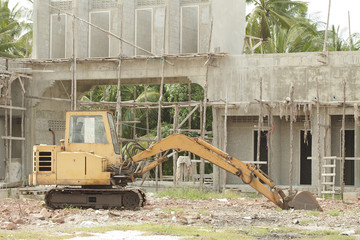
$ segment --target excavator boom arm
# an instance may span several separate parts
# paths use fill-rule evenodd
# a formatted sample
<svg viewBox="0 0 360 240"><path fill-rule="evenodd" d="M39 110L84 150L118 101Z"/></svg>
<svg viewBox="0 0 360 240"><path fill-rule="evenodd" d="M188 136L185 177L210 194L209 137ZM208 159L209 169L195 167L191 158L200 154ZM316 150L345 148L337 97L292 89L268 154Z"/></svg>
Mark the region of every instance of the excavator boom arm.
<svg viewBox="0 0 360 240"><path fill-rule="evenodd" d="M226 153L210 144L200 138L190 138L181 134L173 134L150 147L144 151L132 157L133 162L138 162L165 151L172 149L178 152L186 151L191 152L196 155L239 177L244 183L248 184L278 206L283 209L289 208L285 200L285 196L281 190L277 188L271 179L253 164L246 164L235 158L230 156ZM167 160L166 156L151 163L142 170L133 175L138 176L148 171ZM260 179L264 182L263 184Z"/></svg>

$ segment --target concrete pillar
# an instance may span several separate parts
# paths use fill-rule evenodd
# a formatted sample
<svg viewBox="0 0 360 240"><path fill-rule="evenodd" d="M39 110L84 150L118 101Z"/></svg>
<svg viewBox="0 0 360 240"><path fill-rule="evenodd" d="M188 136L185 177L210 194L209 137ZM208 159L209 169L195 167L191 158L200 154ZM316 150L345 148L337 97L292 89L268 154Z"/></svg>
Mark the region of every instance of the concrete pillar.
<svg viewBox="0 0 360 240"><path fill-rule="evenodd" d="M278 144L281 142L281 127L282 123L280 118L276 116L277 117L273 117L274 130L271 134L271 142L274 144L271 144L271 156L272 154L271 164L268 165L269 172L271 173L270 178L274 179L273 180L276 184L280 184L281 174L281 168L282 152L282 144Z"/></svg>
<svg viewBox="0 0 360 240"><path fill-rule="evenodd" d="M180 53L180 0L166 0L167 12L167 21L166 26L167 24L166 39L166 53L172 54L176 54Z"/></svg>
<svg viewBox="0 0 360 240"><path fill-rule="evenodd" d="M320 107L320 132L318 134L318 130L316 109L314 109L311 121L312 139L312 186L317 190L319 185L318 176L318 170L319 172L318 163L318 136L320 133L320 153L321 158L325 156L331 156L331 133L330 129L331 125L331 118L326 109Z"/></svg>
<svg viewBox="0 0 360 240"><path fill-rule="evenodd" d="M33 19L33 41L32 58L37 59L44 59L50 57L50 9L49 5L51 0L34 0Z"/></svg>
<svg viewBox="0 0 360 240"><path fill-rule="evenodd" d="M122 37L128 41L134 43L135 43L135 2L137 1L129 0L123 0L122 3L123 3L122 22ZM134 56L135 52L135 48L127 44L123 43L123 54L127 56Z"/></svg>
<svg viewBox="0 0 360 240"><path fill-rule="evenodd" d="M217 47L222 52L226 52L234 55L243 53L242 52L245 33L245 11L246 5L245 0L212 0L211 9L212 9L213 25L213 34L211 47L211 51L214 51Z"/></svg>
<svg viewBox="0 0 360 240"><path fill-rule="evenodd" d="M212 123L214 139L213 145L223 150L224 146L224 122L223 109L213 107L212 113L213 115L213 125ZM224 170L219 167L215 165L213 165L213 190L216 191L221 191L222 188L224 184L224 180L225 174L228 174Z"/></svg>

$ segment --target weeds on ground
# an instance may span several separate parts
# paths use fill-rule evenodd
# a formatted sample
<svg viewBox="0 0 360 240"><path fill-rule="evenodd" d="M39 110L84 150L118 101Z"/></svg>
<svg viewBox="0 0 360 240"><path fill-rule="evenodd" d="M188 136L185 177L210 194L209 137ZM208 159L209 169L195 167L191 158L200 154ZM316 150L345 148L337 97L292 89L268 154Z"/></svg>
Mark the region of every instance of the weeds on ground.
<svg viewBox="0 0 360 240"><path fill-rule="evenodd" d="M310 225L314 223L314 220L306 219L307 220L303 220L299 221L299 224L305 226Z"/></svg>
<svg viewBox="0 0 360 240"><path fill-rule="evenodd" d="M308 237L312 239L339 239L339 231L329 231L327 230L315 231L284 227L275 228L267 227L257 227L251 226L238 229L239 228L233 228L215 229L204 227L199 227L185 226L170 224L135 224L133 225L122 225L102 226L87 228L87 227L67 229L68 230L55 229L47 231L32 231L30 232L25 230L21 231L0 231L0 239L54 239L59 240L77 237L83 237L90 236L94 233L101 233L118 230L122 231L135 230L144 232L144 235L167 235L183 237L185 239L219 240L234 239L257 239L275 235L275 237L280 238L283 234L285 238L287 234L298 234L299 238ZM355 239L352 237L342 236L342 239Z"/></svg>
<svg viewBox="0 0 360 240"><path fill-rule="evenodd" d="M324 194L323 197L325 200L332 200L332 194ZM341 200L341 196L339 194L335 194L334 196L334 200Z"/></svg>
<svg viewBox="0 0 360 240"><path fill-rule="evenodd" d="M246 197L255 199L256 198L262 198L263 196L263 195L257 192L251 192L247 193L244 193L245 198Z"/></svg>
<svg viewBox="0 0 360 240"><path fill-rule="evenodd" d="M313 216L319 216L320 215L320 211L309 211L305 213L308 215Z"/></svg>
<svg viewBox="0 0 360 240"><path fill-rule="evenodd" d="M222 193L218 193L208 190L202 190L195 188L167 188L167 189L161 192L155 194L155 196L160 197L171 197L180 199L181 198L197 200L207 200L213 198L226 198L230 199L239 198L239 195L228 193L229 194Z"/></svg>
<svg viewBox="0 0 360 240"><path fill-rule="evenodd" d="M339 216L340 215L340 211L335 209L331 210L328 212L330 216Z"/></svg>

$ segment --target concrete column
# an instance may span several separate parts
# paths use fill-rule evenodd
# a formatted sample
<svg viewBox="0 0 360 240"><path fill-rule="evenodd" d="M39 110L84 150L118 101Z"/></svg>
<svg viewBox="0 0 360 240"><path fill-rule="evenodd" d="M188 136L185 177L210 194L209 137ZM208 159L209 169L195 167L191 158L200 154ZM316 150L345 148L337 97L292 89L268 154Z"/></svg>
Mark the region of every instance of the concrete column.
<svg viewBox="0 0 360 240"><path fill-rule="evenodd" d="M134 43L135 43L135 1L131 0L123 0L122 3L123 3L122 22L122 37L128 41ZM130 46L127 44L123 43L123 54L127 56L134 56L135 52L135 51L134 47Z"/></svg>
<svg viewBox="0 0 360 240"><path fill-rule="evenodd" d="M277 185L281 184L280 180L281 178L281 169L282 161L281 163L282 157L282 144L278 144L281 142L281 127L282 123L279 117L275 116L276 117L273 117L274 130L271 134L271 141L275 144L271 144L271 156L272 154L271 164L268 165L269 172L271 172L270 176Z"/></svg>
<svg viewBox="0 0 360 240"><path fill-rule="evenodd" d="M166 0L167 12L167 21L166 26L167 24L166 37L166 53L172 54L176 54L180 53L180 0Z"/></svg>
<svg viewBox="0 0 360 240"><path fill-rule="evenodd" d="M228 53L233 54L241 54L242 52L245 33L245 11L246 5L245 0L211 0L211 8L213 20L213 32L211 52L220 47L219 51Z"/></svg>
<svg viewBox="0 0 360 240"><path fill-rule="evenodd" d="M312 140L312 158L313 156L312 163L312 186L317 190L319 183L318 178L318 170L319 172L318 163L318 135L320 134L320 154L321 158L325 156L331 156L331 133L330 129L331 123L331 118L326 109L320 107L320 133L318 131L317 119L316 108L313 112L313 115L311 120Z"/></svg>
<svg viewBox="0 0 360 240"><path fill-rule="evenodd" d="M214 106L212 111L213 117L213 125L212 123L214 139L213 145L217 147L223 150L224 150L224 115L223 117L224 110L220 108L216 108ZM222 188L224 184L224 175L229 174L219 167L215 165L213 165L213 190L216 191L221 191Z"/></svg>
<svg viewBox="0 0 360 240"><path fill-rule="evenodd" d="M213 134L214 144L215 146L219 146L219 143L222 136L219 135L221 135L219 129L220 128L219 124L219 120L218 116L219 116L218 112L219 112L218 108L214 107L212 109L213 118L213 122L212 124ZM216 191L220 191L220 179L221 179L220 175L221 169L215 165L213 165L213 190Z"/></svg>
<svg viewBox="0 0 360 240"><path fill-rule="evenodd" d="M32 58L37 59L44 59L50 57L50 9L49 5L51 0L34 0L33 19L33 43Z"/></svg>

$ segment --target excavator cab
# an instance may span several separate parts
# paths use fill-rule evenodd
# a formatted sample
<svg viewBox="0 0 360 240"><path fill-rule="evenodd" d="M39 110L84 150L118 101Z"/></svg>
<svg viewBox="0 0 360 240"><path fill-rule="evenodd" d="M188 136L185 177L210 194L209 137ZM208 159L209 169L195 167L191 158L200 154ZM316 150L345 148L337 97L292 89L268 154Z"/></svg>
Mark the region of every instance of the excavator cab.
<svg viewBox="0 0 360 240"><path fill-rule="evenodd" d="M33 149L33 174L30 175L29 182L33 184L55 185L92 186L96 186L111 185L111 172L110 165L120 165L121 161L120 151L115 129L112 113L105 111L68 111L66 114L65 139L61 141L61 146L53 145L36 145Z"/></svg>
<svg viewBox="0 0 360 240"><path fill-rule="evenodd" d="M120 150L116 134L114 121L112 113L105 111L69 111L66 118L67 120L66 124L65 143L65 149L71 149L75 148L78 150L79 148L84 151L94 151L95 154L99 152L99 155L104 156L103 154L108 155L108 158L112 158L114 155L120 155ZM105 146L106 150L106 153L103 151ZM109 155L107 154L112 153Z"/></svg>

